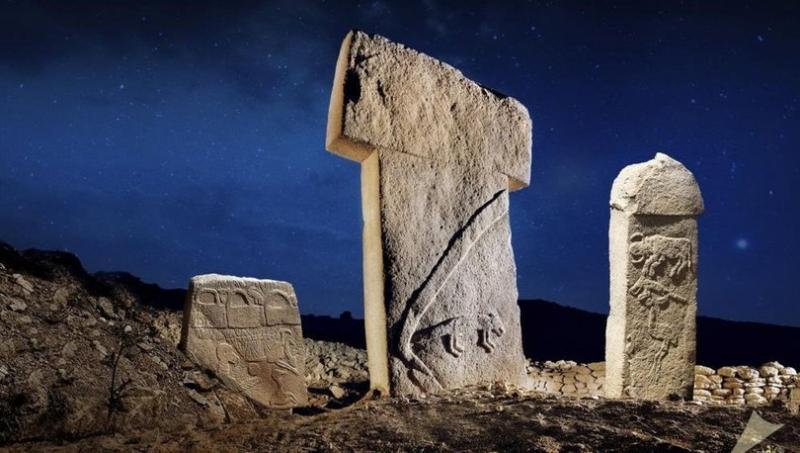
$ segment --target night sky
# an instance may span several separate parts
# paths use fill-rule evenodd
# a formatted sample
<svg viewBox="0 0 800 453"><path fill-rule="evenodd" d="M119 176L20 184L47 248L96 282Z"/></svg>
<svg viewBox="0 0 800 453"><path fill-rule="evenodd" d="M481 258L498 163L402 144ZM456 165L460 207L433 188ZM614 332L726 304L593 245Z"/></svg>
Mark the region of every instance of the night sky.
<svg viewBox="0 0 800 453"><path fill-rule="evenodd" d="M166 287L185 287L191 275L212 272L287 280L294 284L303 313L337 314L345 310L361 315L361 227L358 165L324 151L325 124L334 65L342 39L350 27L381 34L458 67L468 77L518 99L530 109L534 127L532 185L512 194L511 219L521 298L543 298L600 313L608 308L608 195L614 176L627 164L647 160L660 150L681 161L696 175L705 199L706 213L700 220L699 314L800 326L798 282L800 267L800 3L785 2L609 3L416 2L290 2L181 2L0 2L0 238L19 248L63 249L77 254L89 270L124 270Z"/></svg>

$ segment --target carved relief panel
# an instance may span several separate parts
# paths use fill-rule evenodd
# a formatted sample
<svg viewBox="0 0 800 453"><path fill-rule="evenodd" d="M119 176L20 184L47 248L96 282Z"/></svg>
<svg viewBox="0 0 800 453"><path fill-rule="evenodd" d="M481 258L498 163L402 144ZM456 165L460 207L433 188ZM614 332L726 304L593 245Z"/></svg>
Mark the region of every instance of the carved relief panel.
<svg viewBox="0 0 800 453"><path fill-rule="evenodd" d="M307 403L307 392L304 379L304 366L305 354L296 297L290 283L214 275L193 277L187 298L182 335L182 346L188 355L201 365L216 373L225 383L241 390L249 397L265 406L278 408L300 406Z"/></svg>

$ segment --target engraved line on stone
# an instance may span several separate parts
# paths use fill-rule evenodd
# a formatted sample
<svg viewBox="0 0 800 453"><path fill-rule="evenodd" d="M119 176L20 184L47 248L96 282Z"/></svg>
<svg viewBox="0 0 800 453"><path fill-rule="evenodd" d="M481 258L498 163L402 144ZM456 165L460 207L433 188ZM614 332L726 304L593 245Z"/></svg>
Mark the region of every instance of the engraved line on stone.
<svg viewBox="0 0 800 453"><path fill-rule="evenodd" d="M489 221L488 225L481 230L473 231L480 226L484 217L488 217L495 209L491 209L507 190L503 189L494 194L492 198L478 208L458 231L451 237L446 248L421 285L412 294L407 304L401 322L401 327L398 345L398 356L404 363L408 369L408 374L414 384L422 388L413 375L414 369L432 378L438 386L443 387L426 364L414 353L411 343L412 336L417 329L420 320L436 298L443 287L468 255L477 241L509 212L504 210ZM437 283L432 286L431 282Z"/></svg>
<svg viewBox="0 0 800 453"><path fill-rule="evenodd" d="M662 361L679 343L678 331L658 320L659 312L667 310L673 301L683 305L689 305L689 300L675 293L668 287L657 281L662 264L666 264L665 274L675 283L685 271L693 274L692 251L691 241L685 238L670 237L657 234L646 236L638 232L630 236L630 258L633 265L642 267L641 275L629 289L629 293L635 297L648 310L647 335L658 344L655 360L650 360L650 372L656 375L660 374Z"/></svg>

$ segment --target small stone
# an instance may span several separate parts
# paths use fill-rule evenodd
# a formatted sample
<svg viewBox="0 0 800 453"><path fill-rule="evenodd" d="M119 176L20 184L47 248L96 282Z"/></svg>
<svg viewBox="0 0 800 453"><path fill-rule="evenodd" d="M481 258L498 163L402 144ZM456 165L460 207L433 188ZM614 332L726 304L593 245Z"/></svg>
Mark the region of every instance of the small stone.
<svg viewBox="0 0 800 453"><path fill-rule="evenodd" d="M711 396L711 392L707 390L697 389L698 390L694 390L693 394L696 399L698 397L703 398L710 398Z"/></svg>
<svg viewBox="0 0 800 453"><path fill-rule="evenodd" d="M58 307L63 307L67 305L69 300L70 290L65 287L59 287L54 293L52 297L52 303Z"/></svg>
<svg viewBox="0 0 800 453"><path fill-rule="evenodd" d="M783 369L781 374L787 376L795 376L798 374L794 367L787 367Z"/></svg>
<svg viewBox="0 0 800 453"><path fill-rule="evenodd" d="M739 389L743 388L743 384L739 381L737 380L727 380L722 383L722 388L729 389Z"/></svg>
<svg viewBox="0 0 800 453"><path fill-rule="evenodd" d="M107 349L97 340L95 340L92 342L96 350L100 352L102 356L106 356L108 353Z"/></svg>
<svg viewBox="0 0 800 453"><path fill-rule="evenodd" d="M577 375L585 374L586 375L591 374L591 369L587 366L581 365L573 368L571 371Z"/></svg>
<svg viewBox="0 0 800 453"><path fill-rule="evenodd" d="M696 365L695 368L695 374L698 375L705 376L709 376L715 374L715 370L711 368L700 365Z"/></svg>
<svg viewBox="0 0 800 453"><path fill-rule="evenodd" d="M755 379L759 377L759 372L753 368L745 367L737 367L737 373L740 378L744 380L750 380Z"/></svg>
<svg viewBox="0 0 800 453"><path fill-rule="evenodd" d="M784 369L785 368L783 365L776 361L771 361L773 362L769 362L762 364L762 368L763 366L767 366L775 368L779 370L780 371Z"/></svg>
<svg viewBox="0 0 800 453"><path fill-rule="evenodd" d="M339 399L340 399L345 396L346 393L344 389L337 385L332 385L329 387L329 391L334 398Z"/></svg>
<svg viewBox="0 0 800 453"><path fill-rule="evenodd" d="M126 325L123 330L125 334L130 333L131 333L133 329L132 328L130 325Z"/></svg>
<svg viewBox="0 0 800 453"><path fill-rule="evenodd" d="M99 297L96 304L100 310L106 317L111 318L117 318L117 315L115 311L113 303L109 299L105 297Z"/></svg>
<svg viewBox="0 0 800 453"><path fill-rule="evenodd" d="M745 382L743 387L747 388L756 387L761 387L765 385L766 385L766 380L762 378L758 378Z"/></svg>
<svg viewBox="0 0 800 453"><path fill-rule="evenodd" d="M695 389L710 389L713 385L712 381L706 376L697 374L695 375L694 386Z"/></svg>
<svg viewBox="0 0 800 453"><path fill-rule="evenodd" d="M14 298L9 306L10 309L16 312L22 312L26 310L27 309L27 305L23 300Z"/></svg>
<svg viewBox="0 0 800 453"><path fill-rule="evenodd" d="M141 342L137 343L137 345L140 349L146 352L148 352L154 349L154 346L151 344L143 342Z"/></svg>
<svg viewBox="0 0 800 453"><path fill-rule="evenodd" d="M763 391L763 394L768 397L773 397L780 394L781 393L781 389L780 388L772 387L765 387Z"/></svg>
<svg viewBox="0 0 800 453"><path fill-rule="evenodd" d="M765 378L768 377L778 376L779 372L779 370L773 366L769 366L765 365L760 368L759 371L760 376Z"/></svg>
<svg viewBox="0 0 800 453"><path fill-rule="evenodd" d="M26 280L21 274L13 274L12 277L15 281L15 283L21 287L25 293L31 293L34 289L34 285Z"/></svg>
<svg viewBox="0 0 800 453"><path fill-rule="evenodd" d="M748 405L753 406L762 405L768 403L767 399L760 395L754 394L748 394L750 395L745 395L745 400Z"/></svg>
<svg viewBox="0 0 800 453"><path fill-rule="evenodd" d="M587 383L594 382L595 378L590 374L578 374L575 376L575 380L581 383Z"/></svg>
<svg viewBox="0 0 800 453"><path fill-rule="evenodd" d="M722 367L717 370L717 374L724 377L729 377L731 378L736 377L737 373L735 368L731 367Z"/></svg>

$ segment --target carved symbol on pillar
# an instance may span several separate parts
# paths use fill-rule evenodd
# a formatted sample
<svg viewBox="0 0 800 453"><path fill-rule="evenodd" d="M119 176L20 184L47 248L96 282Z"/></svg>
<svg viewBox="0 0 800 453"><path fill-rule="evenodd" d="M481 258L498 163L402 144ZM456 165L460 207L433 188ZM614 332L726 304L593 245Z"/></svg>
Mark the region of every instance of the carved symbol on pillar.
<svg viewBox="0 0 800 453"><path fill-rule="evenodd" d="M505 332L505 328L501 319L497 314L492 312L484 314L478 316L478 330L479 338L478 345L484 349L488 353L493 352L496 347L496 345L493 340L493 336L501 337Z"/></svg>
<svg viewBox="0 0 800 453"><path fill-rule="evenodd" d="M629 293L637 299L648 311L648 336L659 343L655 359L651 363L652 371L656 373L660 371L661 360L665 358L671 349L677 346L680 339L681 331L668 323L659 321L659 315L667 310L673 302L686 307L690 301L676 292L686 277L693 274L692 245L688 239L656 235L645 236L637 232L630 237L629 255L633 266L640 269L640 276L629 289Z"/></svg>
<svg viewBox="0 0 800 453"><path fill-rule="evenodd" d="M463 263L472 250L474 245L481 240L485 233L506 215L508 211L500 201L500 197L507 191L501 190L485 203L477 209L467 222L453 237L428 276L412 295L406 306L407 307L400 322L399 341L397 355L407 366L409 379L420 388L424 388L413 373L417 372L430 377L437 387L442 388L441 384L428 366L414 351L412 347L412 338L418 331L419 323L423 316L435 301L441 289L456 272L460 264Z"/></svg>

